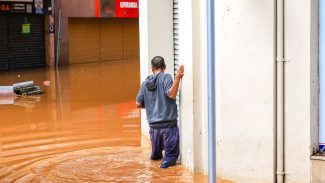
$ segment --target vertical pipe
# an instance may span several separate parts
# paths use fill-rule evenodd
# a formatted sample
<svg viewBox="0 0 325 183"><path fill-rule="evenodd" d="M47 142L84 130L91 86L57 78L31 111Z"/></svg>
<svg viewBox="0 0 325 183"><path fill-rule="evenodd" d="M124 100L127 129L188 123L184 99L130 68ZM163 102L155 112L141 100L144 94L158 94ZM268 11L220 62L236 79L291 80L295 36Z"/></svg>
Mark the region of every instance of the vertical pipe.
<svg viewBox="0 0 325 183"><path fill-rule="evenodd" d="M62 11L60 8L59 12L59 16L58 29L58 36L57 43L56 62L56 68L57 68L59 64L60 50L61 35L61 31L62 17Z"/></svg>
<svg viewBox="0 0 325 183"><path fill-rule="evenodd" d="M284 4L284 0L277 0L277 173L277 183L283 183L284 181L284 60L285 62L284 55Z"/></svg>
<svg viewBox="0 0 325 183"><path fill-rule="evenodd" d="M63 122L64 117L63 116L63 109L62 98L61 83L59 71L58 69L59 63L60 54L61 34L62 19L61 0L60 3L59 17L58 28L58 34L56 56L56 72L57 84L59 92L58 91L59 97L59 99L61 111L61 119Z"/></svg>
<svg viewBox="0 0 325 183"><path fill-rule="evenodd" d="M325 31L325 1L323 0L319 0L319 74L320 86L319 107L319 149L324 152L325 152L325 111L324 113L325 107Z"/></svg>
<svg viewBox="0 0 325 183"><path fill-rule="evenodd" d="M215 43L215 39L214 4L214 0L207 0L207 38L208 46L207 44L208 50L208 65L207 63L208 69L208 161L209 159L208 166L208 171L209 183L216 183L216 118L215 95Z"/></svg>

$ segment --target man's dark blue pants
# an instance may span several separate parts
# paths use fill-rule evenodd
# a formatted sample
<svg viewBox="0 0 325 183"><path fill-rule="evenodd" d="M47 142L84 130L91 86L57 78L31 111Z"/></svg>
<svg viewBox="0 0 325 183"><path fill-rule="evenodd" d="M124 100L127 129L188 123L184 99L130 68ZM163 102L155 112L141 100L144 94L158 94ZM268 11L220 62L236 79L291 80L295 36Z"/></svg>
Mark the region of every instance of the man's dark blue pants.
<svg viewBox="0 0 325 183"><path fill-rule="evenodd" d="M165 154L164 155L162 164L166 163L170 166L175 165L180 152L179 147L179 130L177 126L175 127L170 127L158 129L150 128L150 135L152 147L152 150L151 159L154 160L162 159L162 151L165 150Z"/></svg>

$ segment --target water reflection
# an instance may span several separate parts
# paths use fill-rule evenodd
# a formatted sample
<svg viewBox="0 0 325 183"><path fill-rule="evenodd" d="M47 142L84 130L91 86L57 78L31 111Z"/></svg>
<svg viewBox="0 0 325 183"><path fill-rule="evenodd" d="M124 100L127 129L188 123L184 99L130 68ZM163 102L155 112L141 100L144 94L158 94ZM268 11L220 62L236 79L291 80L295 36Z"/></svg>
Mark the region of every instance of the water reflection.
<svg viewBox="0 0 325 183"><path fill-rule="evenodd" d="M43 95L29 96L22 97L9 94L4 95L0 95L0 111L1 116L0 121L0 180L4 180L4 178L12 177L11 181L15 180L15 172L40 160L45 159L64 153L84 149L89 149L97 147L130 146L140 146L140 111L135 108L134 100L139 82L139 65L138 61L116 61L110 62L92 64L74 65L69 67L61 68L58 73L54 70L42 69L18 71L13 71L4 73L0 73L0 86L9 86L14 83L33 80L35 84L40 85L45 92ZM43 85L44 81L49 81L50 85Z"/></svg>
<svg viewBox="0 0 325 183"><path fill-rule="evenodd" d="M40 85L46 93L42 95L21 97L10 94L0 94L0 182L207 182L206 176L192 174L180 166L176 166L165 170L159 168L159 161L149 161L150 149L140 148L140 112L135 106L134 99L137 93L139 85L139 61L134 60L124 61L118 61L90 64L74 65L62 68L58 71L47 69L16 71L0 73L0 86L9 86L14 83L33 80L35 84Z"/></svg>

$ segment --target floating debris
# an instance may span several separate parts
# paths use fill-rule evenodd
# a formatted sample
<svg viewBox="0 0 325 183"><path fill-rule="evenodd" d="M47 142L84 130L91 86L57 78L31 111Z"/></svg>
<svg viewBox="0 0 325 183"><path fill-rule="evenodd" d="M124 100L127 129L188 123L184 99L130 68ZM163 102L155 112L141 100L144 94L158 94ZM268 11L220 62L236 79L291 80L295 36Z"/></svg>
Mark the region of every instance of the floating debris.
<svg viewBox="0 0 325 183"><path fill-rule="evenodd" d="M36 95L44 93L41 89L40 87L41 86L35 85L33 81L28 81L24 82L18 83L13 84L13 90L15 94L24 96L29 95Z"/></svg>

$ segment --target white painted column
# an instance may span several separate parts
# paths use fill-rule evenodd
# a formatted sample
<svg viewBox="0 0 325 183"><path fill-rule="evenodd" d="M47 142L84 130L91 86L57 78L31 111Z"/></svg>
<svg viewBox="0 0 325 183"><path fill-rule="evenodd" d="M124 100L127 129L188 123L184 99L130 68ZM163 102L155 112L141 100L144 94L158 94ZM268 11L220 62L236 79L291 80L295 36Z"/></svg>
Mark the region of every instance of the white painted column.
<svg viewBox="0 0 325 183"><path fill-rule="evenodd" d="M319 109L319 146L320 150L325 152L325 110L324 112L325 106L325 2L324 0L320 0L319 3L319 78L320 82Z"/></svg>
<svg viewBox="0 0 325 183"><path fill-rule="evenodd" d="M145 80L147 76L152 74L151 69L150 60L155 56L160 56L164 57L167 67L166 72L173 75L174 71L173 54L173 0L139 0L139 10L140 44L140 61L141 83ZM146 119L145 110L141 110L141 129L143 135L149 138L149 129L148 124Z"/></svg>
<svg viewBox="0 0 325 183"><path fill-rule="evenodd" d="M180 64L184 65L185 73L182 82L182 92L180 104L181 108L180 112L181 126L180 124L181 138L181 160L182 164L191 170L194 170L194 128L193 122L194 118L193 103L193 80L194 74L193 69L193 55L195 50L193 50L193 45L192 10L192 0L179 0L179 56Z"/></svg>
<svg viewBox="0 0 325 183"><path fill-rule="evenodd" d="M313 150L317 148L317 139L318 135L317 131L318 121L318 80L317 76L318 56L317 29L318 31L318 5L317 1L307 1L285 0L285 8L284 13L285 18L284 27L285 35L284 40L285 57L289 60L285 64L285 68L284 79L285 77L284 108L285 112L284 119L285 123L284 130L284 150L285 182L299 182L303 183L311 181L311 164L310 157L313 153Z"/></svg>

